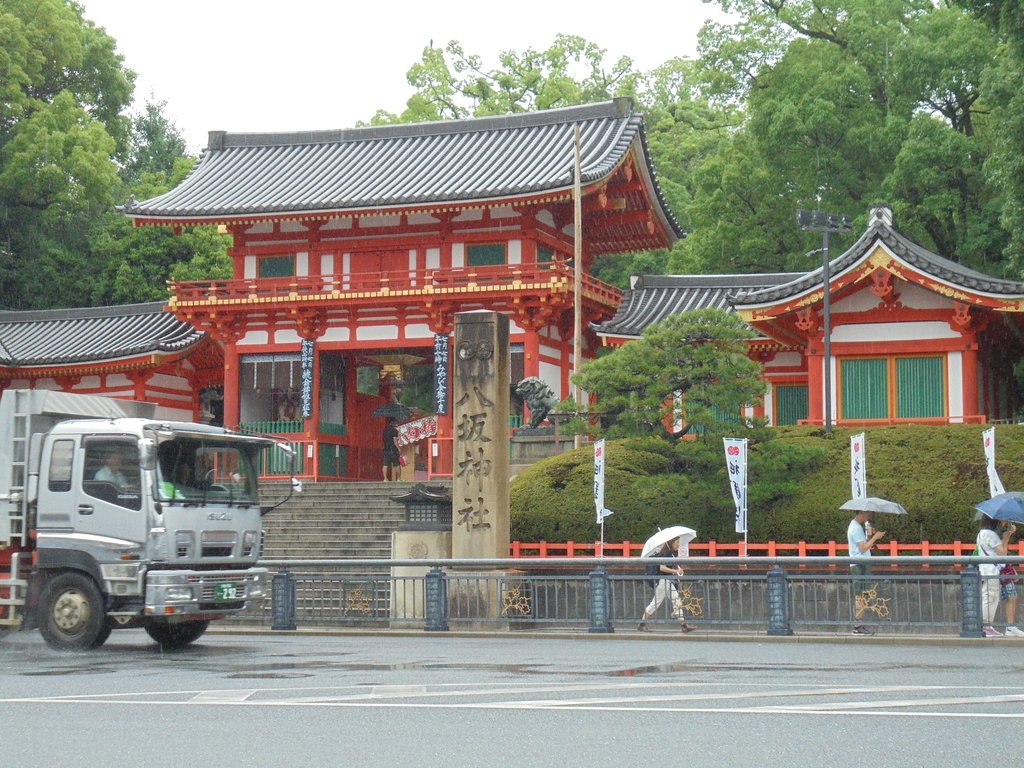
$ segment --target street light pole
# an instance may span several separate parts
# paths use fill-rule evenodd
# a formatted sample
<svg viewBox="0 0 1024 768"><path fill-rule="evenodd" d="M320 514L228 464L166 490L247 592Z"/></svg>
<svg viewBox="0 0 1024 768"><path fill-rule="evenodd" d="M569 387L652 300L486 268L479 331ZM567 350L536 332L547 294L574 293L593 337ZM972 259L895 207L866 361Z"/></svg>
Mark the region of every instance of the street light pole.
<svg viewBox="0 0 1024 768"><path fill-rule="evenodd" d="M799 226L804 230L821 231L823 235L823 265L822 269L823 289L823 320L824 326L823 335L824 423L826 436L831 436L832 430L831 399L831 357L830 338L831 334L830 299L830 233L850 231L852 227L852 218L846 215L828 214L815 210L798 209L797 218Z"/></svg>

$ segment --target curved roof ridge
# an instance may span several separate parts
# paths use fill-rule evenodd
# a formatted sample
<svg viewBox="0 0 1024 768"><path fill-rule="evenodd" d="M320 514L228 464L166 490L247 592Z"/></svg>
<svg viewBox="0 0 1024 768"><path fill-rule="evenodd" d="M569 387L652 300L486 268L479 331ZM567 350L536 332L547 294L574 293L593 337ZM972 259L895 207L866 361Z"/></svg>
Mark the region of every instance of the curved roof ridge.
<svg viewBox="0 0 1024 768"><path fill-rule="evenodd" d="M0 363L10 367L25 367L59 365L107 361L153 352L172 353L185 351L203 341L207 334L167 312L165 302L147 303L90 308L20 311L0 311L0 332L2 336Z"/></svg>
<svg viewBox="0 0 1024 768"><path fill-rule="evenodd" d="M530 112L449 120L364 126L351 128L281 132L244 132L210 131L207 151L219 151L227 148L366 141L393 138L402 138L536 127L583 120L628 117L632 110L632 100L626 96L606 101Z"/></svg>
<svg viewBox="0 0 1024 768"><path fill-rule="evenodd" d="M915 268L940 280L979 292L1010 296L1024 294L1024 283L992 277L959 264L912 241L885 220L875 217L861 236L842 254L829 262L830 275L834 278L867 256L879 241L893 253ZM790 298L801 293L821 287L823 266L819 266L794 280L774 287L738 292L729 297L737 305L746 305L770 303Z"/></svg>

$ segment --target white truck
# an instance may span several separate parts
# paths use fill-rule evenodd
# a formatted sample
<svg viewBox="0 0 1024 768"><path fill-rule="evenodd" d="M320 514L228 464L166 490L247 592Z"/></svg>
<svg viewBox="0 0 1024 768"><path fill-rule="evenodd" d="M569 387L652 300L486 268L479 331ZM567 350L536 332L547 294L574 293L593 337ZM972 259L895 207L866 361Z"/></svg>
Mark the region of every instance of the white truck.
<svg viewBox="0 0 1024 768"><path fill-rule="evenodd" d="M212 620L234 613L265 597L267 570L256 566L262 546L261 514L257 491L257 461L260 452L276 445L271 438L239 434L214 426L154 419L154 404L42 390L5 390L0 397L0 631L38 627L49 646L77 651L101 646L113 629L141 627L164 648L184 647L201 636Z"/></svg>

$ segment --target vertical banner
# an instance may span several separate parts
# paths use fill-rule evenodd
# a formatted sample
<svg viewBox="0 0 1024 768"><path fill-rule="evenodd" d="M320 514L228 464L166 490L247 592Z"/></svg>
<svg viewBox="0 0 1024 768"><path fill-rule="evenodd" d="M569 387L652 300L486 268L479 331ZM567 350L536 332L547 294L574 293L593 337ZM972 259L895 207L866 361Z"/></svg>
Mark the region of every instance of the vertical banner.
<svg viewBox="0 0 1024 768"><path fill-rule="evenodd" d="M605 439L600 439L594 443L594 496L596 512L596 523L601 524L606 516L612 514L611 510L606 509L604 502L605 480Z"/></svg>
<svg viewBox="0 0 1024 768"><path fill-rule="evenodd" d="M314 341L310 339L303 339L301 343L301 410L303 418L310 418L312 414L313 384L313 378L315 355Z"/></svg>
<svg viewBox="0 0 1024 768"><path fill-rule="evenodd" d="M862 499L867 497L866 476L865 434L861 433L851 437L850 449L851 453L851 499Z"/></svg>
<svg viewBox="0 0 1024 768"><path fill-rule="evenodd" d="M983 431L983 442L990 492L990 497L1005 493L1005 489L998 475L995 463L995 428L993 427Z"/></svg>
<svg viewBox="0 0 1024 768"><path fill-rule="evenodd" d="M724 442L727 467L732 495L736 508L736 523L735 532L747 534L747 439L723 438Z"/></svg>
<svg viewBox="0 0 1024 768"><path fill-rule="evenodd" d="M440 415L446 414L448 409L449 375L449 336L445 334L434 334L435 388L435 412Z"/></svg>

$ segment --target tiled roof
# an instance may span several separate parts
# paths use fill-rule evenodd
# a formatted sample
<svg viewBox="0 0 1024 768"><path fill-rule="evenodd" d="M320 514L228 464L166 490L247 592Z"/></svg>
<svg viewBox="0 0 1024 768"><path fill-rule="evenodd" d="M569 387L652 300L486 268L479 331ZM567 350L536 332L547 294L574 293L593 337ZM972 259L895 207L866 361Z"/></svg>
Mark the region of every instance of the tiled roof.
<svg viewBox="0 0 1024 768"><path fill-rule="evenodd" d="M629 98L575 107L496 117L315 132L255 134L211 132L209 145L190 175L175 189L143 202L129 201L122 210L136 219L219 219L235 216L322 212L469 202L570 190L573 184L574 125L581 126L581 179L584 184L607 178L632 148L638 158L640 174L651 189L655 212L671 236L681 236L681 228L665 205L650 162L641 115L633 111Z"/></svg>
<svg viewBox="0 0 1024 768"><path fill-rule="evenodd" d="M996 278L977 272L930 251L903 236L876 210L866 231L847 251L829 263L830 278L833 279L868 256L879 242L885 245L891 252L911 266L941 281L979 293L1001 296L1021 296L1024 292L1024 283ZM776 303L822 287L822 268L820 267L788 283L736 292L730 297L736 307Z"/></svg>
<svg viewBox="0 0 1024 768"><path fill-rule="evenodd" d="M719 308L732 311L728 296L740 290L769 288L802 277L804 273L769 273L761 274L634 276L632 288L624 292L622 301L614 317L605 323L593 324L593 328L599 335L639 337L646 327L671 315L696 309Z"/></svg>
<svg viewBox="0 0 1024 768"><path fill-rule="evenodd" d="M203 340L205 334L167 312L165 302L106 307L33 311L0 311L0 365L14 367L70 364L110 360L153 352L173 353L186 350Z"/></svg>

